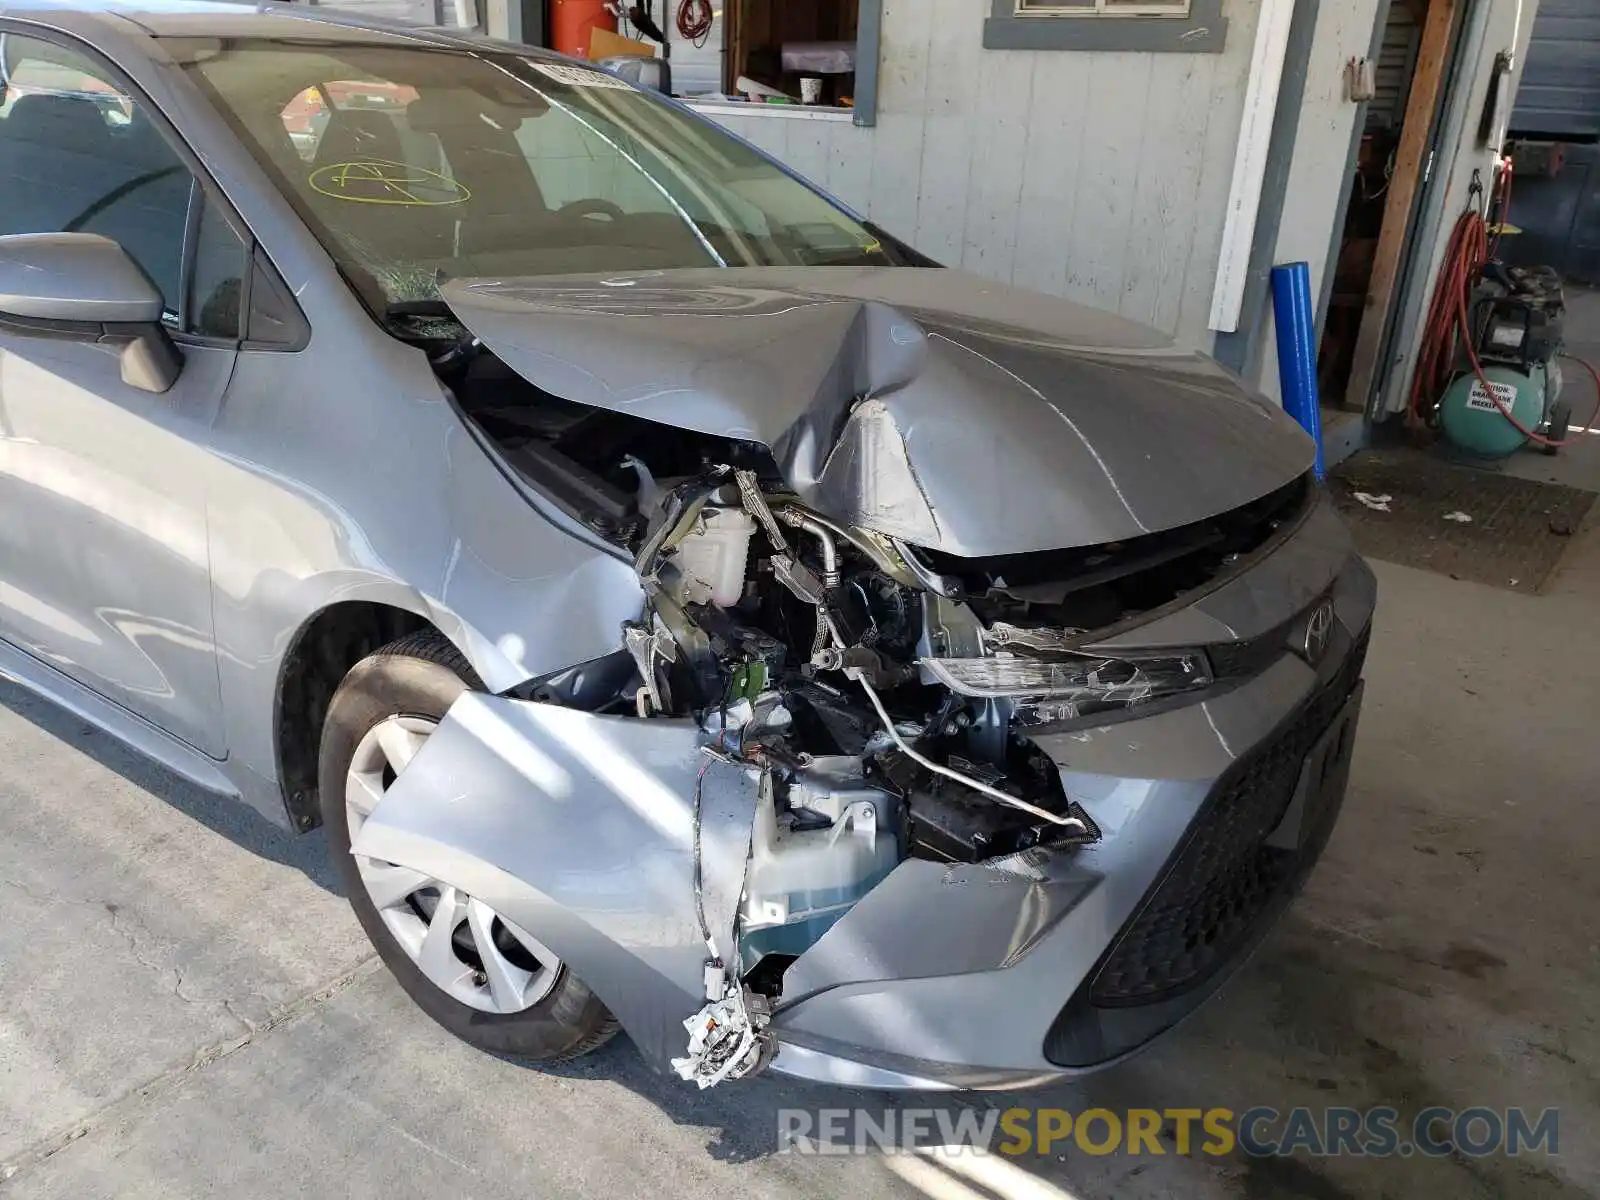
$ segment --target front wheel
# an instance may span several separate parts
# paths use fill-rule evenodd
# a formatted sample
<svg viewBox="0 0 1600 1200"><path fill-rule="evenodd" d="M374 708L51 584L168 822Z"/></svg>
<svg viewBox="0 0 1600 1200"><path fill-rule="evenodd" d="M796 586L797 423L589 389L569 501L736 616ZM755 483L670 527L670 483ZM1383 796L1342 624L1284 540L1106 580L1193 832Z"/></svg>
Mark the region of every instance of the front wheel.
<svg viewBox="0 0 1600 1200"><path fill-rule="evenodd" d="M421 872L351 853L351 841L457 698L479 681L450 642L431 631L399 639L356 664L332 697L324 727L319 760L320 802L330 850L356 914L377 951L404 990L430 1017L467 1042L486 1051L544 1060L571 1058L599 1047L617 1031L615 1021L598 999L534 934L509 921L479 899Z"/></svg>

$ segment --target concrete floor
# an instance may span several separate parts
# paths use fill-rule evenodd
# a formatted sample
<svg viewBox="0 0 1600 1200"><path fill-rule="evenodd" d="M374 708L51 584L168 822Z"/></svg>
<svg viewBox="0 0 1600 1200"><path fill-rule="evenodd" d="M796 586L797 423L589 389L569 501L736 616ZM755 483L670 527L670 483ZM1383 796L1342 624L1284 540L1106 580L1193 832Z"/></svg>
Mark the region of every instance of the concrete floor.
<svg viewBox="0 0 1600 1200"><path fill-rule="evenodd" d="M413 1009L373 961L323 862L320 835L294 840L172 780L74 720L0 685L0 1192L21 1198L338 1195L356 1197L620 1195L648 1185L654 1197L1049 1198L1228 1197L1573 1197L1600 1190L1600 1032L1595 726L1600 710L1600 529L1581 534L1549 595L1529 598L1378 563L1382 594L1351 792L1333 843L1304 895L1253 962L1198 1017L1145 1056L1084 1083L1029 1094L1023 1102L1064 1108L1368 1104L1561 1108L1560 1157L1267 1160L1065 1155L1009 1161L880 1156L822 1159L774 1155L777 1107L887 1102L768 1078L699 1095L650 1074L624 1040L579 1064L542 1072L480 1055L454 1042Z"/></svg>

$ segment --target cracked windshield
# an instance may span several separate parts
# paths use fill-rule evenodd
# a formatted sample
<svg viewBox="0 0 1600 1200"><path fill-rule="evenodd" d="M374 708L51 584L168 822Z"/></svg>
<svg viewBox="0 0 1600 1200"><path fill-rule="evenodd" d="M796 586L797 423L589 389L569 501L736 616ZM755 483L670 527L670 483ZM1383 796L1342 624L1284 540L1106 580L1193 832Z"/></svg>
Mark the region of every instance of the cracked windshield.
<svg viewBox="0 0 1600 1200"><path fill-rule="evenodd" d="M352 284L378 312L438 299L437 282L446 277L548 275L699 267L895 265L893 253L866 227L739 141L604 72L574 64L503 54L371 45L313 45L236 41L225 49L196 43L180 53L186 65L323 242Z"/></svg>

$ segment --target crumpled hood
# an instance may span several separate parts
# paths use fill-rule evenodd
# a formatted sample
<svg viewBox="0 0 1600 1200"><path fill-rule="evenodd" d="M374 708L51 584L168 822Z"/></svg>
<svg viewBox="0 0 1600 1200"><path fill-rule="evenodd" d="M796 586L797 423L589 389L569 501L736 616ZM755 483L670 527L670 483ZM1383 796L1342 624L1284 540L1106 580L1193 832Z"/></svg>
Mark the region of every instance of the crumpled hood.
<svg viewBox="0 0 1600 1200"><path fill-rule="evenodd" d="M800 499L823 514L964 557L1003 554L1112 542L1193 522L1255 500L1307 471L1313 461L1313 444L1285 413L1205 356L1176 347L1165 335L1114 316L949 269L819 267L685 270L616 275L454 280L442 285L443 298L466 326L515 371L553 396L692 430L764 443Z"/></svg>

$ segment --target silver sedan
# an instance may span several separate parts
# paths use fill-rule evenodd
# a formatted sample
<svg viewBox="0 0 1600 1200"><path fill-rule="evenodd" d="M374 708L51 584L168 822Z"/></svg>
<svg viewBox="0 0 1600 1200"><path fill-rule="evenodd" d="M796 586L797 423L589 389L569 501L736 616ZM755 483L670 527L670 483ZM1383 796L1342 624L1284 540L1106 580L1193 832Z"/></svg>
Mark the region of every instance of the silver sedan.
<svg viewBox="0 0 1600 1200"><path fill-rule="evenodd" d="M703 1088L766 1070L878 1087L1004 1087L1098 1067L1141 1047L1209 996L1291 900L1325 844L1345 789L1375 585L1312 476L1313 445L1281 411L1206 358L1122 319L941 268L710 122L596 67L500 42L233 5L0 3L0 669L200 784L301 830L323 825L358 917L402 987L436 1020L477 1047L544 1060L581 1054L623 1028L650 1060Z"/></svg>

